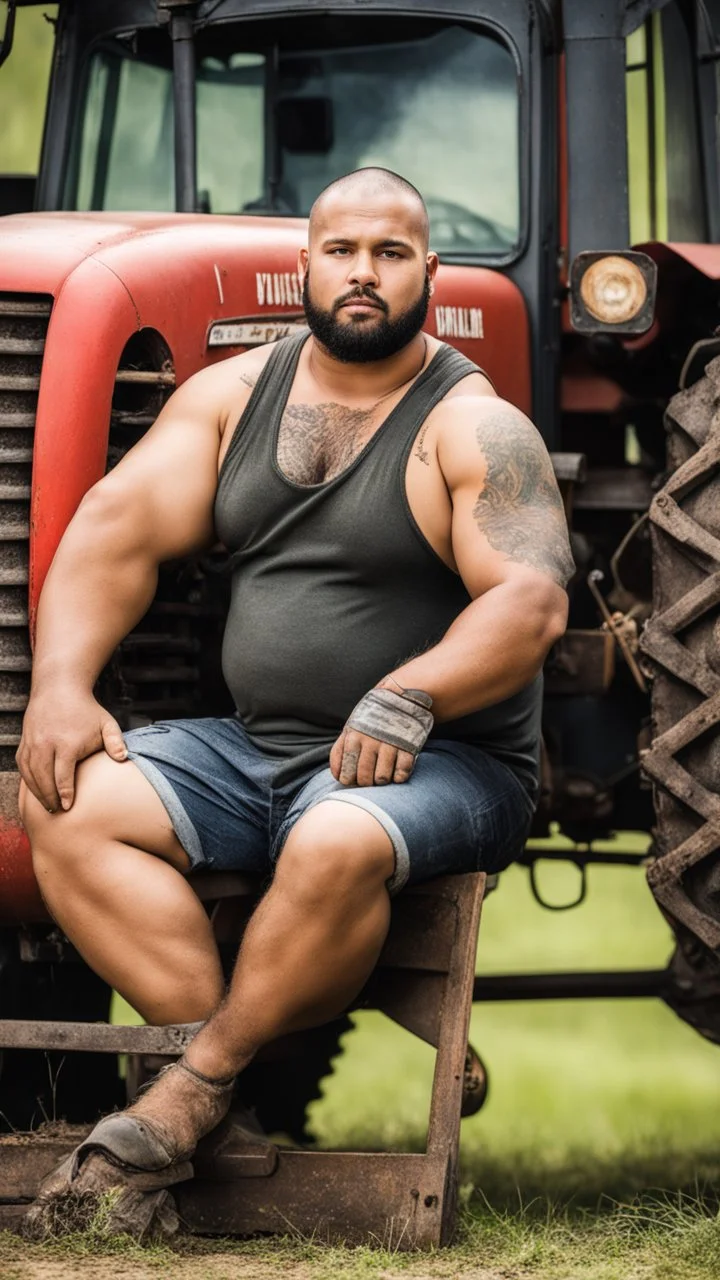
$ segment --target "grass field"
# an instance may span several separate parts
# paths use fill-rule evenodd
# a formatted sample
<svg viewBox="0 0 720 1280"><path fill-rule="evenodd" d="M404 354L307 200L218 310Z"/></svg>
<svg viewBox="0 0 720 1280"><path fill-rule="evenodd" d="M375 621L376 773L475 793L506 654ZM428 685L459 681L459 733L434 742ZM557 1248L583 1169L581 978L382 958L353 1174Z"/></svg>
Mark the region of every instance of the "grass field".
<svg viewBox="0 0 720 1280"><path fill-rule="evenodd" d="M432 1257L407 1257L377 1249L331 1249L308 1240L194 1245L190 1256L122 1248L122 1272L129 1277L174 1276L203 1280L284 1276L291 1280L329 1280L333 1277L462 1277L466 1280L684 1280L716 1280L720 1273L720 1224L716 1200L720 1177L720 1050L701 1040L658 1002L632 1000L475 1006L471 1037L490 1069L491 1091L485 1110L462 1124L462 1227L457 1245ZM531 900L526 871L512 869L485 905L479 951L478 972L661 965L671 945L666 927L649 897L642 872L621 868L591 869L589 903L563 916L544 912ZM375 1013L362 1013L345 1041L345 1051L312 1112L312 1126L321 1145L418 1149L423 1143L433 1060L433 1052ZM67 1280L74 1274L106 1280L120 1265L108 1241L83 1239L48 1252L6 1242L0 1246L0 1275L5 1280ZM545 864L542 889L556 901L571 895L573 871Z"/></svg>

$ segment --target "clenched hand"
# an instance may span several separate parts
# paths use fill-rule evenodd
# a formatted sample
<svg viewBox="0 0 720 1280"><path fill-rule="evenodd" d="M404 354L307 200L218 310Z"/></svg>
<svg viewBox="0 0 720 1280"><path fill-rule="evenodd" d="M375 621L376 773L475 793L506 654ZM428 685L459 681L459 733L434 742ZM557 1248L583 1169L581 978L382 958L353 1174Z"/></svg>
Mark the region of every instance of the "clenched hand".
<svg viewBox="0 0 720 1280"><path fill-rule="evenodd" d="M74 801L76 764L103 748L113 760L120 762L127 759L127 752L120 727L112 716L88 692L65 688L59 691L57 686L32 694L25 716L21 742L16 755L17 765L24 782L32 793L47 810L69 809Z"/></svg>

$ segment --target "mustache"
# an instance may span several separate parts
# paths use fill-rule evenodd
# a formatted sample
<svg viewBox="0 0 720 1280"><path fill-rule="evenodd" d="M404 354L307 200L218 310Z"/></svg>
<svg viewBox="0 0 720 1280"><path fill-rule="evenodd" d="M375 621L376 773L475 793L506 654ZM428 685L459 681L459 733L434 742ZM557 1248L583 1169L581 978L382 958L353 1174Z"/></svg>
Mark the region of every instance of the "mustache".
<svg viewBox="0 0 720 1280"><path fill-rule="evenodd" d="M367 286L363 288L356 288L337 299L333 305L333 312L337 312L340 308L348 302L365 298L372 302L386 314L388 311L387 303L375 293L371 287Z"/></svg>

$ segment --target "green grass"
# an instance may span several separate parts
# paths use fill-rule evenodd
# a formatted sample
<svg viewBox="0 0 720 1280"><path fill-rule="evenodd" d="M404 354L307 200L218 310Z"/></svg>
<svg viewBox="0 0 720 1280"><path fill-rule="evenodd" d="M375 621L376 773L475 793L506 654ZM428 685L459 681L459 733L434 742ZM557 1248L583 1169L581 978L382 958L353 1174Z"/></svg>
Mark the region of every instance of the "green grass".
<svg viewBox="0 0 720 1280"><path fill-rule="evenodd" d="M158 1249L149 1254L124 1245L123 1274L203 1278L286 1276L304 1280L396 1276L526 1280L716 1280L720 1273L720 1230L716 1193L720 1183L720 1052L682 1024L658 1001L520 1002L474 1007L471 1036L490 1072L490 1096L484 1111L462 1123L462 1226L454 1248L429 1257L408 1257L375 1249L330 1248L311 1241L192 1242L187 1260ZM478 956L478 972L661 966L671 949L670 933L649 896L641 870L611 867L591 869L587 904L562 916L543 911L532 900L525 870L512 868L485 904ZM313 1129L321 1145L420 1149L424 1139L434 1056L431 1050L373 1012L363 1012L344 1041L345 1051L311 1111ZM68 1259L68 1276L91 1265L81 1260L121 1245L81 1239L65 1243L52 1256ZM555 902L570 898L576 886L574 870L546 863L541 872L542 891ZM18 1246L0 1248L0 1265L17 1266ZM23 1251L27 1266L38 1253Z"/></svg>
<svg viewBox="0 0 720 1280"><path fill-rule="evenodd" d="M18 11L14 44L10 57L0 69L0 172L36 173L38 167L53 38L53 30L44 15L54 16L58 5L49 3L38 8L24 8Z"/></svg>

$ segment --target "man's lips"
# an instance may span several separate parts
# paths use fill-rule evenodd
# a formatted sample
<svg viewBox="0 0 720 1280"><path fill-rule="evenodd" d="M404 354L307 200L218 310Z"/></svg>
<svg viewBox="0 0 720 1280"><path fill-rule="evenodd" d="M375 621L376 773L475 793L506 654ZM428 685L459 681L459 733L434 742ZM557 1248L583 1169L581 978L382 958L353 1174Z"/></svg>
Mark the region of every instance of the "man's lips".
<svg viewBox="0 0 720 1280"><path fill-rule="evenodd" d="M379 304L367 298L352 298L341 304L340 309L349 308L363 310L384 310Z"/></svg>

